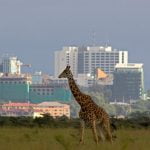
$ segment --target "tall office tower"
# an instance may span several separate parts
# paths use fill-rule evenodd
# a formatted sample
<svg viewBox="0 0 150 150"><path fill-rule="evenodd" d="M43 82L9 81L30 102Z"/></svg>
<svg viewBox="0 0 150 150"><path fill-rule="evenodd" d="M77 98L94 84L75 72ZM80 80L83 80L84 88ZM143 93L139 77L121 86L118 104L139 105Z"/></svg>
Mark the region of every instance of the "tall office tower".
<svg viewBox="0 0 150 150"><path fill-rule="evenodd" d="M109 46L103 47L102 46L98 47L91 47L87 46L89 47L64 47L62 51L56 51L55 54L55 77L57 77L61 71L65 68L66 65L70 65L72 70L75 77L78 77L78 74L82 74L95 75L96 69L97 68L98 68L102 69L105 73L110 74L112 74L117 63L122 64L127 64L128 62L128 52L126 51L119 51Z"/></svg>
<svg viewBox="0 0 150 150"><path fill-rule="evenodd" d="M0 64L0 73L4 72L3 71L2 64Z"/></svg>
<svg viewBox="0 0 150 150"><path fill-rule="evenodd" d="M144 93L144 77L143 64L117 64L115 68L116 68L114 72L114 76L113 89L112 94L113 92L112 99L115 101L122 101L129 102L131 100L137 100L142 98Z"/></svg>
<svg viewBox="0 0 150 150"><path fill-rule="evenodd" d="M54 74L57 79L58 76L67 65L70 65L74 76L77 77L78 61L78 47L63 47L63 50L59 51L56 51L55 54L55 74Z"/></svg>
<svg viewBox="0 0 150 150"><path fill-rule="evenodd" d="M1 74L3 70L2 67L2 61L0 56L0 72Z"/></svg>
<svg viewBox="0 0 150 150"><path fill-rule="evenodd" d="M20 74L21 72L21 66L22 64L20 60L19 61L17 57L12 57L6 56L2 58L2 68L3 72L2 70L3 73L14 74Z"/></svg>

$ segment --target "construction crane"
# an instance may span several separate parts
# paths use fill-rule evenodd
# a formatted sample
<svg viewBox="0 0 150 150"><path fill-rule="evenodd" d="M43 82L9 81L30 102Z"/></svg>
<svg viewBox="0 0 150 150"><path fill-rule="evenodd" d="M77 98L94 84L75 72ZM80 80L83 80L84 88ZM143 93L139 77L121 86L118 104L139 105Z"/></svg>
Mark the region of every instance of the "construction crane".
<svg viewBox="0 0 150 150"><path fill-rule="evenodd" d="M21 66L24 67L31 67L31 64L23 64L21 61L20 63L16 63L17 69L16 75L17 73L19 75L21 72Z"/></svg>
<svg viewBox="0 0 150 150"><path fill-rule="evenodd" d="M31 64L23 64L20 66L27 67L31 67Z"/></svg>

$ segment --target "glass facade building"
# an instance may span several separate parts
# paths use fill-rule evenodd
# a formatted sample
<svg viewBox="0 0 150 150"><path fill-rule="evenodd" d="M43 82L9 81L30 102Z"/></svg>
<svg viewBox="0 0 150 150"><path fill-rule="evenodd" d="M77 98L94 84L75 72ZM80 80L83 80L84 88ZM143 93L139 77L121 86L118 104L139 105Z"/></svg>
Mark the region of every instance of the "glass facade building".
<svg viewBox="0 0 150 150"><path fill-rule="evenodd" d="M35 103L37 103L45 101L60 101L66 102L71 100L72 98L71 92L69 88L68 88L66 84L46 84L48 85L42 84L31 84L31 78L21 77L11 77L6 76L4 77L0 77L0 102L12 101L13 103L14 101L21 102L25 102L29 101Z"/></svg>
<svg viewBox="0 0 150 150"><path fill-rule="evenodd" d="M113 89L113 101L124 101L129 102L131 100L135 100L142 99L144 92L144 79L143 64L131 64L121 65L117 64L116 67L114 74Z"/></svg>
<svg viewBox="0 0 150 150"><path fill-rule="evenodd" d="M65 102L70 101L72 97L71 92L65 85L57 84L42 85L38 84L40 85L31 85L30 88L29 97L29 101L34 102L32 103L37 103L45 101L58 101Z"/></svg>

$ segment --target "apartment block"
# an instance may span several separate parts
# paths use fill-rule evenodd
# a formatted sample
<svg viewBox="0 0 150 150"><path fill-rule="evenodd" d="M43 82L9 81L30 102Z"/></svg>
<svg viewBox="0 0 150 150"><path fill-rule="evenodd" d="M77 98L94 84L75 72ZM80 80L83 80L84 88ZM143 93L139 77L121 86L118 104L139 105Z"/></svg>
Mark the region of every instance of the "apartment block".
<svg viewBox="0 0 150 150"><path fill-rule="evenodd" d="M55 118L58 117L65 116L69 118L70 118L70 105L57 102L44 102L36 104L28 102L8 102L10 103L5 103L1 105L0 110L0 116L11 116L15 117L24 116L30 116L35 118L36 117L43 117L44 114L48 114Z"/></svg>

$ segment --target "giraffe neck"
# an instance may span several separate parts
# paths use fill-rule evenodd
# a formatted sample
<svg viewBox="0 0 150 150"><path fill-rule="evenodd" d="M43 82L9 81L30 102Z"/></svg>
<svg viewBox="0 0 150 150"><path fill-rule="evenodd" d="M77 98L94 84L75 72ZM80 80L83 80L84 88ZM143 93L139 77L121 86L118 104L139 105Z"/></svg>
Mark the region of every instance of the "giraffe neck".
<svg viewBox="0 0 150 150"><path fill-rule="evenodd" d="M69 86L73 95L78 103L81 104L80 100L79 96L80 98L80 94L81 96L82 94L80 90L75 82L76 81L72 78L74 77L70 77L68 78Z"/></svg>

